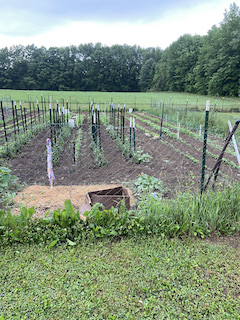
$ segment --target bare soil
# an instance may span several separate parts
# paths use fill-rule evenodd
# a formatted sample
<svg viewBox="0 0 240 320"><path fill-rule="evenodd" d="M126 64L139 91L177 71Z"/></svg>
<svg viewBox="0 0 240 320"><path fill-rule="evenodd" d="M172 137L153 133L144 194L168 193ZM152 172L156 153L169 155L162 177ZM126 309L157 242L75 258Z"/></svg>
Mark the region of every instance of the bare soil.
<svg viewBox="0 0 240 320"><path fill-rule="evenodd" d="M100 184L102 185L66 186L57 186L52 188L48 186L33 185L26 188L17 194L17 195L14 199L17 205L21 204L29 208L33 206L35 210L34 217L40 218L45 216L46 212L52 212L58 209L63 209L65 200L69 199L76 210L79 210L79 208L86 205L87 203L86 193L101 190L118 187L118 185L114 185ZM130 205L132 206L134 203L134 198L132 192L128 187L128 191L130 198ZM20 213L20 209L16 207L13 211L14 215ZM86 210L80 210L81 214Z"/></svg>

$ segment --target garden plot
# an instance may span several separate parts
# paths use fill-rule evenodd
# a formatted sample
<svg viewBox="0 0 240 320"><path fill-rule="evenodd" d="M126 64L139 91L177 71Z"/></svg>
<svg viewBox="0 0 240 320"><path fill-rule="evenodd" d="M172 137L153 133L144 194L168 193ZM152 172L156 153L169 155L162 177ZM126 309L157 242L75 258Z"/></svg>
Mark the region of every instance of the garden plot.
<svg viewBox="0 0 240 320"><path fill-rule="evenodd" d="M1 111L0 132L0 155L4 157L10 157L18 152L19 149L24 145L33 137L48 126L49 118L47 114L46 106L42 106L41 110L38 104L35 108L30 102L29 104L29 108L26 108L25 104L20 102L18 104L12 101L12 107L8 109L3 108L2 101L0 107Z"/></svg>
<svg viewBox="0 0 240 320"><path fill-rule="evenodd" d="M168 126L163 126L163 132L162 137L160 141L164 144L167 144L180 153L183 154L195 163L201 165L203 142L199 138L198 134L183 127L178 139L177 135L177 131L176 127L168 123ZM218 137L218 138L212 135L209 135L208 139L206 164L208 169L212 169L221 150L224 144L224 140ZM231 147L230 145L224 156L223 162L221 168L221 172L226 175L231 176L233 180L238 179L239 173L239 167L237 163L237 159L233 151L229 150ZM149 121L149 115L137 114L135 116L139 123L138 128L148 134L154 137L159 137L160 125L155 122L160 122L159 119L153 117Z"/></svg>
<svg viewBox="0 0 240 320"><path fill-rule="evenodd" d="M124 128L119 127L119 120L111 125L111 114L107 112L102 113L100 123L97 129L98 141L94 139L90 113L81 113L81 120L76 127L71 128L66 124L61 126L58 137L53 147L53 171L55 176L54 187L61 186L67 186L71 188L79 186L109 185L123 185L132 187L137 178L143 174L157 178L163 185L163 196L171 197L179 190L183 191L186 187L200 189L202 150L202 141L189 134L181 132L178 140L176 136L176 128L164 127L161 139L159 139L159 126L153 117L150 121L148 115L140 114L126 114ZM34 185L46 186L50 189L47 173L46 152L46 139L51 137L53 128L51 126L40 132L12 158L8 162L12 170L12 174L16 175L21 183L25 183L28 186ZM239 179L237 167L233 165L234 161L232 154L227 154L228 163L224 162L221 168L222 183L228 182L231 177L235 180ZM130 116L135 117L136 127L134 146L143 158L134 158L133 130L130 133ZM215 162L215 157L207 155L207 168L211 169ZM220 153L218 148L211 147L208 151L216 156ZM58 198L65 197L62 189L58 196L54 200L58 205ZM121 131L124 129L124 144Z"/></svg>

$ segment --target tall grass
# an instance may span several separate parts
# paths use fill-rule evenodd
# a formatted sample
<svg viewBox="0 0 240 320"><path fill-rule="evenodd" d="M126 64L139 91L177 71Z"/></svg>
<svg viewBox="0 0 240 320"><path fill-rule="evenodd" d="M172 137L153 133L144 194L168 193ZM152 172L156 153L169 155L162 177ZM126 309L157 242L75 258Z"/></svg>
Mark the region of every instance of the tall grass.
<svg viewBox="0 0 240 320"><path fill-rule="evenodd" d="M218 234L228 234L234 232L240 232L240 183L230 188L219 189L215 192L211 190L207 191L202 197L198 194L190 191L178 194L175 199L166 199L162 198L156 199L150 195L147 197L147 201L140 202L140 210L138 210L141 217L144 218L145 224L149 226L149 230L153 233L163 233L169 236L181 235L198 236L204 237L204 236L215 233Z"/></svg>
<svg viewBox="0 0 240 320"><path fill-rule="evenodd" d="M34 212L34 208L21 208L21 214L13 216L9 211L7 214L0 210L0 240L7 245L14 242L29 243L49 243L54 245L65 242L74 241L74 245L81 243L82 239L87 239L91 241L95 238L131 236L156 234L166 238L181 237L199 237L203 238L207 236L218 235L228 235L234 233L240 233L240 183L230 188L220 189L215 192L211 190L204 194L201 199L199 194L190 191L178 194L175 199L166 199L161 197L157 198L156 195L149 194L140 201L138 207L133 210L127 211L122 206L120 212L115 208L101 211L97 204L91 212L86 213L86 221L79 220L79 212L75 213L70 201L66 200L64 210L58 210L51 215L52 219L31 219ZM60 225L59 221L69 221Z"/></svg>

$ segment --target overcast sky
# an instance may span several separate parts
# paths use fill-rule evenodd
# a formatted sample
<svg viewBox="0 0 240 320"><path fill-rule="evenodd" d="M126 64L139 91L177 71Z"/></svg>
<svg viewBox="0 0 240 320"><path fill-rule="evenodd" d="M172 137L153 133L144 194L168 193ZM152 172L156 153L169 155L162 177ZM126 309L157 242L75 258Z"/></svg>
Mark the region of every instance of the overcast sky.
<svg viewBox="0 0 240 320"><path fill-rule="evenodd" d="M230 4L234 2L233 0L64 0L0 0L0 48L21 44L25 46L33 44L39 47L62 46L77 45L87 43L101 43L109 46L116 44L138 45L144 48L149 47L160 47L164 49L181 36L187 33L203 35L214 25L218 25L223 20L225 9L229 11Z"/></svg>

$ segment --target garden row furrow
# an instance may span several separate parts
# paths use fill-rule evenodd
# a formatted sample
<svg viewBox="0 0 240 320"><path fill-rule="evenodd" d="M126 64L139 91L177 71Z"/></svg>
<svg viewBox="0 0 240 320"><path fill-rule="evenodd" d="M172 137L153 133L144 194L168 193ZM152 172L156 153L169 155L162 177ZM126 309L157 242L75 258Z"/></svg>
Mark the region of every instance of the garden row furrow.
<svg viewBox="0 0 240 320"><path fill-rule="evenodd" d="M199 167L194 169L195 173L196 171L200 177L201 173L201 162L202 164L201 154L198 154L198 157L194 156L193 156L192 152L188 148L188 152L182 143L178 143L178 145L176 145L176 139L172 139L171 137L168 137L168 140L161 139L160 141L159 136L160 135L156 133L156 129L155 131L151 131L151 127L150 127L146 125L144 127L138 124L137 128L156 139L162 144L171 148L176 152L189 160L196 165ZM230 178L232 175L232 171L229 171L229 167L225 165L224 169L223 166L219 175L219 176L224 178L225 180ZM206 170L210 173L212 169L212 165L208 161L206 165ZM188 171L190 171L190 167L189 166Z"/></svg>
<svg viewBox="0 0 240 320"><path fill-rule="evenodd" d="M28 130L32 130L33 127L40 124L44 123L43 119L41 113L40 116L42 121L35 121L39 119L38 115L32 116L33 117L27 116L25 117L27 118L20 118L18 122L19 123L15 122L15 126L12 119L12 117L6 121L5 122L5 127L7 135L7 140L12 139L12 136L16 134L17 135L22 133ZM1 143L5 143L5 132L3 123L1 120L0 140Z"/></svg>
<svg viewBox="0 0 240 320"><path fill-rule="evenodd" d="M30 130L28 130L24 132L22 132L15 137L15 139L12 139L6 143L6 142L2 145L0 147L0 154L4 157L11 157L13 156L25 145L35 136L37 135L49 125L45 123L42 123L35 126Z"/></svg>
<svg viewBox="0 0 240 320"><path fill-rule="evenodd" d="M208 147L212 147L213 153L216 148L218 152L222 150L224 141L218 137L217 137L212 134L208 134L208 136L207 143ZM186 135L191 137L195 139L196 140L203 140L199 138L199 132L196 132L196 130L191 130L181 126L180 131L181 135ZM139 115L143 115L145 119L147 119L159 124L160 122L159 118L153 115L150 115L146 113L142 112L143 113L139 113ZM168 127L177 132L177 125L168 121L169 122L163 122L165 128ZM233 159L236 159L236 155L234 151L228 148L225 152L226 154L231 155Z"/></svg>
<svg viewBox="0 0 240 320"><path fill-rule="evenodd" d="M167 128L163 128L163 134L171 137L188 146L192 148L198 152L202 153L202 146L198 146L200 141L198 138L198 140L191 137L187 135L181 134L181 137L178 138L177 135ZM160 128L159 126L151 121L138 116L139 115L135 115L138 120L143 122L151 127L157 132L159 132ZM218 157L218 155L214 149L215 148L209 148L209 145L206 151L207 155L212 158L216 160ZM224 157L223 162L236 169L239 169L239 166L234 162L228 158ZM208 150L210 149L211 151ZM215 151L214 153L212 152Z"/></svg>

